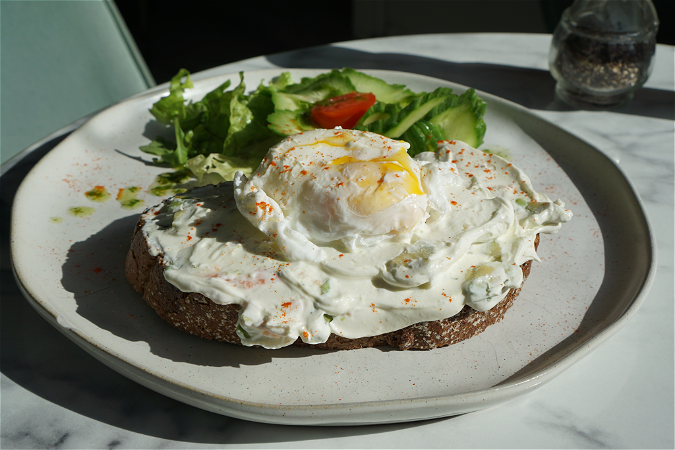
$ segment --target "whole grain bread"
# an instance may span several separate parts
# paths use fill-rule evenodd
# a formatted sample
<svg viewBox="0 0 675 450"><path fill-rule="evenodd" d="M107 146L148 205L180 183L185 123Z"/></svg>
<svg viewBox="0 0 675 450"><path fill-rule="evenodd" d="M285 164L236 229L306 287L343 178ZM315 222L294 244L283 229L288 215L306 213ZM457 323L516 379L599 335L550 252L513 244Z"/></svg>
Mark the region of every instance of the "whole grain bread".
<svg viewBox="0 0 675 450"><path fill-rule="evenodd" d="M141 218L136 226L126 261L125 271L129 283L160 316L175 327L206 339L222 341L235 344L241 344L236 329L239 309L239 305L219 305L202 294L192 292L188 293L183 292L166 281L163 274L166 264L161 254L155 257L150 254L148 243L142 229L145 221ZM399 330L375 336L350 339L332 334L325 343L312 345L310 347L325 350L344 350L386 345L403 350L412 349L431 349L454 344L477 335L482 332L489 326L500 321L519 295L520 289L511 289L503 300L490 310L483 312L476 311L466 305L456 316L441 320L417 323ZM524 281L530 273L531 260L521 266ZM309 346L299 339L293 345L302 346ZM535 249L539 243L539 236L536 236Z"/></svg>

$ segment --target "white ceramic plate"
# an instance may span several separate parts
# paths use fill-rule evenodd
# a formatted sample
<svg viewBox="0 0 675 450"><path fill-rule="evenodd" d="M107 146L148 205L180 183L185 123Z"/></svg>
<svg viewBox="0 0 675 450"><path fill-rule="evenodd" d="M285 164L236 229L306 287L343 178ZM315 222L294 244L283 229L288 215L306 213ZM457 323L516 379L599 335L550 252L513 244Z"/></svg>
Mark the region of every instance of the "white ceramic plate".
<svg viewBox="0 0 675 450"><path fill-rule="evenodd" d="M508 148L513 162L530 174L537 189L565 201L576 217L555 236L543 235L539 253L543 262L534 264L531 275L504 321L478 336L454 346L430 351L394 351L387 349L365 349L350 351L320 351L309 348L254 349L203 340L168 326L124 280L124 262L133 227L142 208L127 210L115 199L117 191L134 185L143 188L138 196L147 207L161 201L147 192L160 168L139 161L151 158L138 150L158 130L147 110L166 91L155 89L147 94L126 100L93 117L48 154L31 171L17 192L12 218L11 249L17 282L32 305L63 333L113 369L150 388L191 405L230 416L262 422L293 424L368 424L425 419L473 411L507 401L549 381L614 333L638 308L653 278L655 257L650 228L636 194L620 170L596 149L518 106L487 94L481 94L488 103L486 146ZM422 92L444 85L462 91L466 88L433 78L397 72L368 71L375 76ZM197 98L229 78L236 85L237 73L197 81L189 97ZM246 72L246 85L253 87L276 76L281 70ZM104 203L91 202L83 193L102 185L113 197ZM95 208L87 218L69 215L71 207ZM318 70L291 70L295 80L323 72Z"/></svg>

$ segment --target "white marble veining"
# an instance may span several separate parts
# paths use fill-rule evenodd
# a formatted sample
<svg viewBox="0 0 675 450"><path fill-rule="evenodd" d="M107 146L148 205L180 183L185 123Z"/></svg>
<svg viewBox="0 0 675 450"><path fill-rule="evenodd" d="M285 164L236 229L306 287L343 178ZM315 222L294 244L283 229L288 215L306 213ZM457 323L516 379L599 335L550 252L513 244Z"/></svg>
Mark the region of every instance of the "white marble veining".
<svg viewBox="0 0 675 450"><path fill-rule="evenodd" d="M675 135L673 117L673 47L659 46L654 72L642 99L620 112L573 111L556 104L554 98L535 98L532 91L544 95L553 84L547 69L549 35L462 34L399 37L342 43L333 47L251 59L209 71L221 73L275 67L276 63L294 63L304 67L330 67L331 58L345 65L403 70L436 76L440 73L456 74L464 84L473 77L484 91L506 95L590 143L617 162L640 195L652 225L658 248L658 270L651 292L638 312L617 334L553 381L505 405L460 416L412 423L358 427L295 427L252 423L205 412L160 395L133 382L102 365L54 329L25 302L11 277L7 247L7 219L2 224L1 346L0 447L9 448L495 448L674 448L673 224ZM5 190L0 214L6 218L9 213ZM389 60L405 62L408 66L387 67ZM665 109L650 108L650 101L665 103ZM531 90L516 89L523 84Z"/></svg>

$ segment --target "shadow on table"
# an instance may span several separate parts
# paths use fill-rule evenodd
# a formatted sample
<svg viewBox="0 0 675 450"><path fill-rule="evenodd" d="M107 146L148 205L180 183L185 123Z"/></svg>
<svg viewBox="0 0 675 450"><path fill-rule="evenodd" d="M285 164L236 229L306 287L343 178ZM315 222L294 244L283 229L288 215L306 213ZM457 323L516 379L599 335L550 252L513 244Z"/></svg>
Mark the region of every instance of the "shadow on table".
<svg viewBox="0 0 675 450"><path fill-rule="evenodd" d="M531 109L554 111L577 111L555 97L554 93L555 81L547 70L480 63L458 63L407 54L389 53L374 53L334 46L336 47L319 47L270 55L266 57L269 62L283 68L323 68L350 67L357 69L391 70L416 73L465 85L506 99ZM636 92L634 99L630 104L612 112L672 120L675 119L675 92L671 91L647 88L642 88Z"/></svg>

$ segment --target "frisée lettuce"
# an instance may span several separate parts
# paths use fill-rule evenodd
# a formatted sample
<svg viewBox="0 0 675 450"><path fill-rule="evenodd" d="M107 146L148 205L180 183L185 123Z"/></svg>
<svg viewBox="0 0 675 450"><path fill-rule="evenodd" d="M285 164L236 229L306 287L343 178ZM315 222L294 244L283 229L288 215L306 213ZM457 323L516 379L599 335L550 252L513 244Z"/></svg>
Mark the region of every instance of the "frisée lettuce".
<svg viewBox="0 0 675 450"><path fill-rule="evenodd" d="M439 88L430 93L415 93L401 85L392 84L346 67L294 83L288 71L247 93L242 72L237 86L232 89L230 79L197 101L186 101L184 94L193 84L188 71L182 68L171 80L168 94L153 105L150 111L157 121L173 129L173 140L158 137L139 149L155 156L154 163L176 169L189 170L201 183L230 180L238 169L248 175L257 167L269 148L287 136L317 128L310 111L314 105L332 98L354 92L375 94L376 102L359 120L354 128L409 142L411 155L436 149L436 141L456 139L478 148L485 133L484 115L486 104L472 89L456 96L450 88Z"/></svg>

